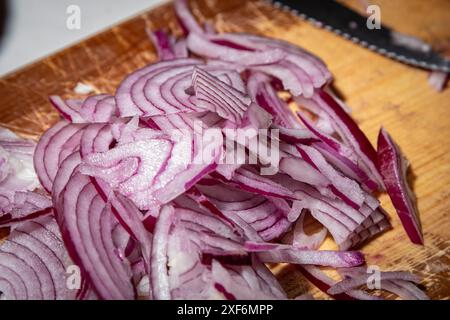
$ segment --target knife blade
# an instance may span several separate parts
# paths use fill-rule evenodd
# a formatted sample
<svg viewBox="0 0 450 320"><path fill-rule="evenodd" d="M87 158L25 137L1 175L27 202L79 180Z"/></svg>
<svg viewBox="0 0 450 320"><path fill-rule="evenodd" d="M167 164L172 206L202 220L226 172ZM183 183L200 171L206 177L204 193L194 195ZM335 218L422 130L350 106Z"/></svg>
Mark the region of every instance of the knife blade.
<svg viewBox="0 0 450 320"><path fill-rule="evenodd" d="M367 26L367 17L362 16L357 13L333 0L272 0L273 5L300 17L310 22L319 27L322 27L373 51L406 64L425 69L450 73L450 60L446 59L431 49L431 47L425 43L421 46L413 46L405 41L401 41L401 35L393 30L383 25L380 29L369 29Z"/></svg>

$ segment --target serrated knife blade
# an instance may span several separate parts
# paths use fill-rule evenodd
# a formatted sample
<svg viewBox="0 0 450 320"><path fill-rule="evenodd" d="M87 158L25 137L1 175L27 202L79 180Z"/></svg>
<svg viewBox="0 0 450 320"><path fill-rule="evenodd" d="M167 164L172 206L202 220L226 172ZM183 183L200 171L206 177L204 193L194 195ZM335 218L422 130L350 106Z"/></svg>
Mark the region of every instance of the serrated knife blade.
<svg viewBox="0 0 450 320"><path fill-rule="evenodd" d="M362 16L357 13L333 0L276 0L271 1L274 5L290 12L318 26L334 32L345 38L390 58L420 68L450 73L450 61L441 56L424 43L422 47L411 47L411 45L398 40L398 33L387 27L383 26L379 29L369 29L367 26L367 17Z"/></svg>

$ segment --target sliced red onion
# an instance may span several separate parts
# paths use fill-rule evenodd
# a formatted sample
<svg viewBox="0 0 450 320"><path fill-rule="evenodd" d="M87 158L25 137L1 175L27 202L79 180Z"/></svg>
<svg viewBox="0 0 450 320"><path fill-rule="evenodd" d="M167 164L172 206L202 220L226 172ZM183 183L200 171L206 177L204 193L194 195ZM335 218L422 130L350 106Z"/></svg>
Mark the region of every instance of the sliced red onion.
<svg viewBox="0 0 450 320"><path fill-rule="evenodd" d="M408 280L401 279L412 275L406 272L397 272L399 280L393 278L397 278L391 274L389 277L394 279L385 280L380 280L380 289L388 291L393 293L397 295L401 298L405 300L429 300L429 297L418 288L416 284ZM365 267L357 267L355 268L344 268L339 270L339 274L348 279L363 277L368 274L374 274ZM386 272L381 272L382 275Z"/></svg>
<svg viewBox="0 0 450 320"><path fill-rule="evenodd" d="M388 219L387 215L382 208L378 208L371 213L353 232L352 234L347 237L347 240L339 244L340 250L347 250L350 248L360 245L369 239L392 227Z"/></svg>
<svg viewBox="0 0 450 320"><path fill-rule="evenodd" d="M296 155L298 153L293 150L295 150L294 145L298 143L300 144L309 145L320 142L320 140L315 137L308 130L304 129L288 129L274 125L275 129L279 130L281 140L282 140L290 144L285 146L294 151L288 153Z"/></svg>
<svg viewBox="0 0 450 320"><path fill-rule="evenodd" d="M14 201L11 208L7 214L0 215L0 226L10 226L22 222L36 219L42 216L47 215L52 213L52 204L51 199L44 195L40 194L36 192L31 192L16 192L14 196Z"/></svg>
<svg viewBox="0 0 450 320"><path fill-rule="evenodd" d="M429 86L439 92L443 91L446 86L448 79L449 74L444 72L434 71L430 73L428 80Z"/></svg>
<svg viewBox="0 0 450 320"><path fill-rule="evenodd" d="M130 235L124 227L119 223L115 217L112 217L112 238L114 245L116 249L116 254L122 259L130 256L133 252L134 247L135 249L135 244L134 240L130 236Z"/></svg>
<svg viewBox="0 0 450 320"><path fill-rule="evenodd" d="M111 125L109 124L89 124L85 129L82 135L80 143L80 153L83 158L94 153L99 152L103 152L109 150L111 145L114 143L114 138Z"/></svg>
<svg viewBox="0 0 450 320"><path fill-rule="evenodd" d="M216 113L223 118L228 119L236 123L240 123L244 114L251 102L251 100L241 92L226 84L215 77L200 69L196 68L193 73L192 77L193 81L193 86L197 99L198 99L197 104L205 108ZM211 105L214 109L211 110Z"/></svg>
<svg viewBox="0 0 450 320"><path fill-rule="evenodd" d="M329 77L329 73L323 63L315 57L300 49L281 41L254 36L233 34L221 35L207 35L199 33L190 33L188 39L188 46L190 50L200 55L206 56L210 58L219 58L226 61L237 62L240 64L249 66L265 64L267 66L256 66L255 70L263 71L282 80L286 89L292 89L295 95L303 93L309 98L313 92L313 86L318 88L324 85ZM277 55L285 55L280 59Z"/></svg>
<svg viewBox="0 0 450 320"><path fill-rule="evenodd" d="M177 41L174 37L168 34L163 30L151 31L150 29L146 29L148 35L154 46L156 50L158 55L159 61L169 60L177 58L188 58L188 53L186 40L183 38Z"/></svg>
<svg viewBox="0 0 450 320"><path fill-rule="evenodd" d="M150 274L150 260L152 243L151 242L151 235L147 230L144 223L144 218L141 212L132 202L132 201L120 195L121 194L115 195L106 185L106 184L98 180L94 180L94 185L102 198L110 203L112 212L117 220L132 238L131 240L139 244L140 250L140 255L143 261L146 272ZM131 252L128 256L128 258L132 259ZM127 251L130 250L127 246Z"/></svg>
<svg viewBox="0 0 450 320"><path fill-rule="evenodd" d="M333 168L323 157L317 150L311 147L297 145L297 149L304 160L321 173L328 178L330 184L329 186L330 190L348 204L356 209L359 209L365 200L365 195L363 191L360 187L357 182L344 176Z"/></svg>
<svg viewBox="0 0 450 320"><path fill-rule="evenodd" d="M291 157L284 157L280 162L280 170L287 174L297 181L303 182L315 186L326 187L330 181L312 166L307 162L299 158Z"/></svg>
<svg viewBox="0 0 450 320"><path fill-rule="evenodd" d="M286 263L327 266L332 267L348 267L360 265L364 263L364 258L361 252L343 251L328 251L306 250L300 249L292 246L275 244L247 242L245 245L246 249L252 252L257 252L261 261L268 263Z"/></svg>
<svg viewBox="0 0 450 320"><path fill-rule="evenodd" d="M275 120L275 124L282 126L284 128L295 128L299 127L299 123L294 114L286 103L279 98L276 91L271 84L271 78L261 73L256 72L251 74L248 80L248 90L252 100L257 102L257 104L263 108L273 116Z"/></svg>
<svg viewBox="0 0 450 320"><path fill-rule="evenodd" d="M295 64L285 60L275 64L270 65L266 65L253 67L253 70L265 73L269 75L278 79L282 80L283 87L290 92L295 96L303 96L307 98L311 98L314 94L314 90L313 83L308 74L302 69L296 66Z"/></svg>
<svg viewBox="0 0 450 320"><path fill-rule="evenodd" d="M392 280L390 281L382 281L381 284L382 289L384 289L398 295L401 298L405 300L430 300L430 298L421 290L413 283L403 280Z"/></svg>
<svg viewBox="0 0 450 320"><path fill-rule="evenodd" d="M305 266L298 265L297 267L301 272L307 279L309 281L323 292L327 293L327 290L337 282L329 277L316 266L312 266L304 265ZM338 300L352 300L356 299L345 293L338 295L331 296Z"/></svg>
<svg viewBox="0 0 450 320"><path fill-rule="evenodd" d="M118 113L117 108L114 97L108 94L103 94L101 95L91 96L84 101L81 107L80 114L86 122L95 123L106 123L112 121L116 117Z"/></svg>
<svg viewBox="0 0 450 320"><path fill-rule="evenodd" d="M323 292L326 293L328 289L337 282L329 277L317 267L313 266L298 266L299 269L306 278L313 284ZM328 294L332 297L338 300L382 300L381 298L368 294L361 290L349 290L344 293L336 294L334 295Z"/></svg>
<svg viewBox="0 0 450 320"><path fill-rule="evenodd" d="M323 90L319 90L318 92L313 98L314 103L329 116L336 125L341 135L349 144L359 156L368 169L366 172L370 172L372 178L378 183L380 190L383 187L382 180L377 168L377 159L375 150L365 135L361 130L356 123L342 107L330 94Z"/></svg>
<svg viewBox="0 0 450 320"><path fill-rule="evenodd" d="M194 133L198 134L202 134L202 132L198 132L199 129L205 129L213 127L220 126L223 121L223 119L216 114L211 112L204 112L200 113L193 113L177 114L165 116L151 117L151 124L147 119L147 126L154 129L161 130L166 133L171 134L175 130L187 130Z"/></svg>
<svg viewBox="0 0 450 320"><path fill-rule="evenodd" d="M81 162L81 157L79 152L75 152L69 156L61 163L54 181L52 192L52 197L53 205L57 204L59 200L61 194L64 190L70 178L74 172ZM61 208L55 207L56 211Z"/></svg>
<svg viewBox="0 0 450 320"><path fill-rule="evenodd" d="M110 145L104 151L111 149L113 149L117 146L133 143L139 141L163 138L168 138L162 131L148 128L147 127L141 128L139 118L135 117L130 120L131 121L120 123L116 123L112 124L110 128L113 139L114 142ZM168 130L170 134L173 132Z"/></svg>
<svg viewBox="0 0 450 320"><path fill-rule="evenodd" d="M52 185L60 164L64 161L64 159L74 151L79 149L81 136L85 125L71 124L64 121L61 121L44 133L37 146L34 156L34 165L40 181L43 187L49 192L52 190Z"/></svg>
<svg viewBox="0 0 450 320"><path fill-rule="evenodd" d="M295 201L292 209L288 216L289 221L295 221L298 217L302 209L309 209L313 217L326 227L330 232L337 244L348 249L352 242L353 234L358 230L362 232L366 226L362 226L367 218L373 211L365 205L360 210L356 210L338 199L334 199L322 194L314 188L296 181L290 180L289 177L278 176L275 180L287 187L295 194L297 201Z"/></svg>
<svg viewBox="0 0 450 320"><path fill-rule="evenodd" d="M197 22L189 9L187 0L178 0L180 1L175 1L174 4L175 12L183 29L186 33L202 33L204 32L200 26Z"/></svg>
<svg viewBox="0 0 450 320"><path fill-rule="evenodd" d="M84 120L81 116L79 112L81 108L82 102L83 101L77 100L72 100L71 103L66 103L61 97L57 96L50 96L49 99L51 103L55 108L60 113L63 118L70 122L82 123Z"/></svg>
<svg viewBox="0 0 450 320"><path fill-rule="evenodd" d="M131 271L128 263L116 255L112 236L111 219L112 215L111 208L107 206L88 177L76 172L68 181L65 189L71 192L64 191L60 196L60 204L55 205L58 209L59 224L64 227L63 232L66 245L72 247L76 254L73 260L79 260L83 269L86 273L98 294L105 299L134 299L134 290L131 284Z"/></svg>
<svg viewBox="0 0 450 320"><path fill-rule="evenodd" d="M152 289L155 299L164 300L171 299L169 283L169 277L167 267L167 248L170 229L173 221L174 210L173 207L166 206L162 208L160 215L156 224L153 239L151 267L152 282Z"/></svg>
<svg viewBox="0 0 450 320"><path fill-rule="evenodd" d="M318 250L324 241L328 233L327 229L322 227L320 230L311 235L307 234L304 229L304 225L305 213L302 213L299 218L295 226L293 233L293 238L292 245L299 248L303 249L312 250Z"/></svg>
<svg viewBox="0 0 450 320"><path fill-rule="evenodd" d="M33 154L36 144L35 142L21 138L10 130L2 127L0 127L0 146L7 152L19 157L22 155L24 156Z"/></svg>
<svg viewBox="0 0 450 320"><path fill-rule="evenodd" d="M240 261L235 259L243 259L245 252L240 244L243 239L232 230L228 223L217 216L196 210L178 209L166 212L164 208L156 225L159 231L155 231L155 237L158 233L157 243L163 244L157 251L154 247L154 258L159 255L160 259L154 259L155 264L161 262L160 267L161 272L157 273L157 283L165 284L155 289L160 292L161 288L173 298L181 299L204 298L218 298L233 299L237 297L250 296L256 287L262 289L261 295L284 297L284 294L275 281L272 275L256 260L251 261L253 267L241 264L245 261L248 265L248 260ZM220 272L232 274L231 278L220 279L216 277L219 261L223 261L220 265ZM268 282L272 285L273 289L269 287ZM241 290L235 291L236 286ZM166 256L163 252L167 252L168 260Z"/></svg>
<svg viewBox="0 0 450 320"><path fill-rule="evenodd" d="M378 165L396 209L405 209L416 233L418 229L412 198L408 194L400 153L389 137L380 133L378 160L373 147L349 115L349 108L325 86L332 78L323 61L302 49L283 41L244 34L218 34L206 22L204 31L191 13L186 0L176 0L174 9L188 38L177 39L162 31L148 32L161 60L127 76L113 96L105 94L91 96L84 100L64 100L55 96L50 100L64 118L42 136L37 147L6 130L0 130L0 225L12 226L12 234L0 247L0 291L3 298L68 299L131 299L140 294L146 299L286 299L286 294L263 262L302 264L301 271L323 291L329 291L335 298L380 300L359 288L367 278L365 270L353 267L364 262L361 253L353 251L317 251L329 231L341 250L357 246L390 226L387 216L371 192L384 188ZM404 298L426 298L412 282L416 277L403 273L383 273L382 286ZM257 137L251 138L248 145L228 131L265 129L271 134L270 143L280 149L280 160L273 164L266 145ZM75 264L81 267L81 288L68 292L64 280L67 264ZM325 227L313 235L307 235L302 222L307 211ZM339 267L345 279L338 284L312 265ZM235 164L219 163L233 155L228 149L236 144L244 151ZM280 244L279 238L287 233L296 222L292 245ZM221 139L203 141L203 132L214 129ZM301 104L298 119L289 107L293 100ZM261 172L269 164L280 172L267 176ZM39 181L51 195L51 203L40 188ZM189 59L190 52L210 60ZM279 129L279 139L271 135ZM31 165L33 160L39 182ZM58 223L53 222L52 211Z"/></svg>
<svg viewBox="0 0 450 320"><path fill-rule="evenodd" d="M158 54L159 60L161 61L174 59L175 55L173 46L175 41L172 37L162 30L152 31L148 29L146 30Z"/></svg>
<svg viewBox="0 0 450 320"><path fill-rule="evenodd" d="M272 150L277 150L279 146L279 142L276 136L272 134L269 128L272 122L272 116L253 102L248 107L242 119L242 124L237 124L231 121L226 121L222 127L222 130L225 137L225 152L222 157L223 163L216 172L226 178L231 180L234 176L236 171L244 164L248 163L253 164L259 163L262 167L260 169L263 175L270 175L277 171L279 159L273 155Z"/></svg>
<svg viewBox="0 0 450 320"><path fill-rule="evenodd" d="M60 96L52 96L49 98L52 105L56 108L63 118L72 123L102 123L111 121L116 114L116 109L114 97L106 94L92 96L83 101L79 100L70 100L64 101Z"/></svg>
<svg viewBox="0 0 450 320"><path fill-rule="evenodd" d="M322 87L326 82L330 81L332 77L324 62L316 56L299 47L284 41L255 35L243 34L225 34L221 37L228 39L229 42L238 43L242 46L246 46L256 48L263 50L267 48L277 48L283 50L289 54L286 59L308 73L313 82L315 87L318 88Z"/></svg>
<svg viewBox="0 0 450 320"><path fill-rule="evenodd" d="M358 158L352 149L337 141L336 139L321 132L312 125L309 120L304 117L299 111L297 114L307 128L323 142L323 144L317 144L319 150L323 150L327 154L339 164L339 168L345 173L351 172L351 175L356 177L358 181L365 185L368 190L376 191L378 187L376 182L371 180L364 170L358 166ZM345 170L342 170L343 166Z"/></svg>
<svg viewBox="0 0 450 320"><path fill-rule="evenodd" d="M164 170L170 157L173 146L172 142L168 138L162 139L144 140L118 146L115 148L104 153L92 154L86 158L86 164L82 167L82 171L87 174L100 178L108 182L113 188L117 188L124 195L132 197L135 202L142 208L148 207L151 194L152 177L157 177L158 173ZM159 150L156 154L153 150Z"/></svg>
<svg viewBox="0 0 450 320"><path fill-rule="evenodd" d="M235 171L232 179L232 183L244 190L248 192L260 194L266 196L273 197L277 197L290 199L294 199L293 193L286 188L270 179L263 176L258 175L254 170L246 168L242 168ZM216 174L213 175L226 183L227 181L221 177Z"/></svg>
<svg viewBox="0 0 450 320"><path fill-rule="evenodd" d="M34 142L20 138L8 129L0 128L0 214L4 213L8 213L13 210L20 210L25 202L15 198L17 192L24 192L33 191L41 186L40 185L33 167L33 155L36 145Z"/></svg>
<svg viewBox="0 0 450 320"><path fill-rule="evenodd" d="M198 187L202 192L220 211L232 215L237 215L258 232L264 241L269 241L277 238L286 232L292 224L286 220L286 209L282 210L281 206L287 206L288 210L290 209L285 200L279 199L271 199L255 194L248 193L230 187L225 185L209 186L203 186L199 185ZM283 204L277 204L278 200L283 202Z"/></svg>
<svg viewBox="0 0 450 320"><path fill-rule="evenodd" d="M202 253L201 263L205 265L211 265L215 261L219 262L222 264L230 266L236 266L251 265L251 256L245 253L230 252L224 254L220 252L208 252L208 250L204 250L206 251Z"/></svg>
<svg viewBox="0 0 450 320"><path fill-rule="evenodd" d="M242 129L246 129L251 128L256 130L261 129L269 129L272 123L272 116L263 109L253 102L248 108L244 116L242 125L238 128Z"/></svg>
<svg viewBox="0 0 450 320"><path fill-rule="evenodd" d="M145 216L136 206L131 200L119 194L116 194L112 188L104 181L98 178L92 178L91 176L90 180L105 203L110 204L113 213L117 220L133 239L140 242L144 261L149 257L144 253L149 253L150 246L148 242L148 234L145 228L144 223Z"/></svg>
<svg viewBox="0 0 450 320"><path fill-rule="evenodd" d="M0 278L0 298L8 300L14 299L23 300L33 299L54 300L74 300L78 290L69 290L66 283L66 269L71 263L64 248L58 231L54 219L50 217L44 217L32 222L26 222L17 227L9 236L7 240L0 246L0 270L2 270Z"/></svg>
<svg viewBox="0 0 450 320"><path fill-rule="evenodd" d="M63 199L66 187L71 181L74 171L80 163L80 156L79 152L75 152L62 163L57 175L53 188L53 197L55 204L56 211L59 222L63 231L63 236L67 247L71 255L78 265L83 266L91 262L86 255L82 260L80 252L83 242L79 243L80 239L75 242L72 240L68 223L64 214L68 210L65 210L64 205L67 205L67 201L62 203L59 199ZM89 185L90 191L84 191L86 197L86 193L94 195L96 203L99 205L103 203L104 208L100 213L105 217L109 217L107 221L104 217L102 224L104 224L102 239L106 239L107 250L110 260L115 267L115 271L112 271L111 266L106 260L103 260L110 273L118 272L122 272L122 258L116 254L117 248L113 246L114 242L111 237L112 230L106 226L112 221L112 212L116 217L121 218L121 222L125 221L130 225L130 221L125 217L128 213L127 209L123 209L122 202L114 201L114 206L108 207L105 206L105 201L111 196L105 197L103 195L110 195L108 191L98 189L96 184L91 184L92 181L88 179L84 178L86 183L89 180ZM104 253L103 243L99 243L96 239L98 248L89 246L93 253L97 249ZM83 273L87 279L93 271L82 268ZM149 250L144 251L145 245L144 241L143 250L143 254L144 258L149 256ZM91 212L93 218L102 210L100 208L95 210L95 214ZM83 233L84 237L82 239L87 242L92 241L85 237L90 233ZM90 298L91 294L86 292L81 298ZM133 225L136 234L139 230L139 225ZM114 294L114 290L109 293L104 291L101 295L106 294L107 296L110 294ZM101 150L106 147L98 144L99 150ZM104 290L103 282L101 283L100 290ZM94 279L98 279L98 274L94 274ZM86 229L83 229L82 232L92 232ZM100 274L104 277L108 277L108 274ZM105 216L104 214L107 209L109 213ZM98 233L95 232L92 234L97 237ZM75 227L72 232L76 231L78 227ZM92 225L99 225L99 223L95 223ZM98 290L97 285L94 289ZM86 211L81 212L83 215ZM106 142L106 146L110 145ZM94 147L94 151L98 151ZM98 282L103 280L95 280ZM103 191L100 193L96 192Z"/></svg>
<svg viewBox="0 0 450 320"><path fill-rule="evenodd" d="M327 292L332 295L339 294L355 288L362 285L366 284L372 275L371 273L366 273L354 278L348 278L341 281L335 284L328 289ZM380 272L380 281L387 280L401 280L418 283L420 282L420 278L408 272L401 272L398 271L394 272Z"/></svg>
<svg viewBox="0 0 450 320"><path fill-rule="evenodd" d="M194 66L203 64L200 60L192 59L176 59L152 64L129 75L119 86L115 96L118 109L122 117L133 116L153 116L170 114L182 112L203 111L196 107L191 101L191 97L185 91L191 86L191 76Z"/></svg>
<svg viewBox="0 0 450 320"><path fill-rule="evenodd" d="M196 54L213 59L217 59L237 63L248 66L257 65L265 65L279 62L287 56L282 50L276 49L265 51L259 51L259 52L235 49L231 47L221 45L208 40L205 36L197 33L190 33L187 39L187 44L190 51Z"/></svg>
<svg viewBox="0 0 450 320"><path fill-rule="evenodd" d="M216 285L216 288L229 300L241 299L250 300L262 300L285 299L286 297L284 293L275 293L268 288L268 285L261 280L260 275L248 267L243 266L235 269L227 269L215 260L212 265L212 278ZM246 276L243 275L245 271Z"/></svg>
<svg viewBox="0 0 450 320"><path fill-rule="evenodd" d="M174 218L174 208L165 206L162 210L155 228L152 256L152 289L157 299L170 299L172 294L171 285L175 288L173 294L177 296L186 296L187 294L182 288L185 283L193 281L195 277L203 273L205 269L198 261L199 257L195 257L191 241L184 237L184 250L180 250L181 242L181 237L173 238L169 235ZM185 250L193 251L189 256ZM197 285L203 287L205 283L201 282ZM168 265L171 266L169 275ZM199 290L195 287L191 289ZM176 260L171 260L176 257ZM180 248L177 250L173 249Z"/></svg>
<svg viewBox="0 0 450 320"><path fill-rule="evenodd" d="M314 188L305 184L291 179L287 176L280 174L274 177L275 181L286 187L290 190L295 193L295 198L298 200L304 200L312 197L343 213L345 215L351 220L357 223L360 223L373 211L364 203L359 210L357 210L341 200L332 192L328 189L323 189L319 187ZM326 207L319 206L318 209L322 210Z"/></svg>
<svg viewBox="0 0 450 320"><path fill-rule="evenodd" d="M379 169L383 177L386 188L388 193L400 219L406 232L413 243L418 244L423 244L423 237L419 218L415 201L415 197L408 184L406 177L409 164L402 154L399 148L385 130L381 129L378 139L378 159Z"/></svg>
<svg viewBox="0 0 450 320"><path fill-rule="evenodd" d="M180 58L188 58L189 54L187 47L187 42L185 39L181 39L177 41L176 41L174 45L173 44L173 49L175 57Z"/></svg>
<svg viewBox="0 0 450 320"><path fill-rule="evenodd" d="M168 202L187 190L204 176L215 169L216 164L221 152L216 152L215 158L210 159L204 164L198 164L197 158L190 158L193 151L195 157L202 157L201 150L197 152L191 149L194 147L190 135L183 137L179 134L176 142L167 136L156 137L152 139L141 140L117 146L109 151L88 156L81 170L85 173L106 181L110 186L131 199L142 209L147 209L154 205L159 206ZM221 146L211 146L216 149Z"/></svg>

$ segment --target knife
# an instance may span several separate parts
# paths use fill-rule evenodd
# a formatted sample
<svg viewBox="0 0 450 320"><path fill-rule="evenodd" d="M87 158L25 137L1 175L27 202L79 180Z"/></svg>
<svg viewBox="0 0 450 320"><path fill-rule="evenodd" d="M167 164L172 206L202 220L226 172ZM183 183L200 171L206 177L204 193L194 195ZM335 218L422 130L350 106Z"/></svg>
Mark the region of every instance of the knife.
<svg viewBox="0 0 450 320"><path fill-rule="evenodd" d="M369 29L367 26L367 17L362 16L357 13L333 0L273 0L272 3L277 7L290 12L312 23L317 26L322 27L373 51L406 64L425 69L450 73L450 61L441 56L432 50L430 46L415 39L413 45L408 41L404 41L406 37L382 25L380 29Z"/></svg>

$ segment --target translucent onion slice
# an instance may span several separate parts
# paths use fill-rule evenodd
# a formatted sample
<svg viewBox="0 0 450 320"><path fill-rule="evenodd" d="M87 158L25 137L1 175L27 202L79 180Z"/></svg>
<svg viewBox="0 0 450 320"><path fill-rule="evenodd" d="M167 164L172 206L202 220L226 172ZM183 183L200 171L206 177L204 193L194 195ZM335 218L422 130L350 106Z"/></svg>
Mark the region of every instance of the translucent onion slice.
<svg viewBox="0 0 450 320"><path fill-rule="evenodd" d="M423 237L419 218L415 201L415 197L410 188L406 179L407 171L409 164L402 154L399 148L387 132L382 128L378 138L378 159L379 169L382 175L388 193L400 219L406 232L413 243L418 244L423 244Z"/></svg>

